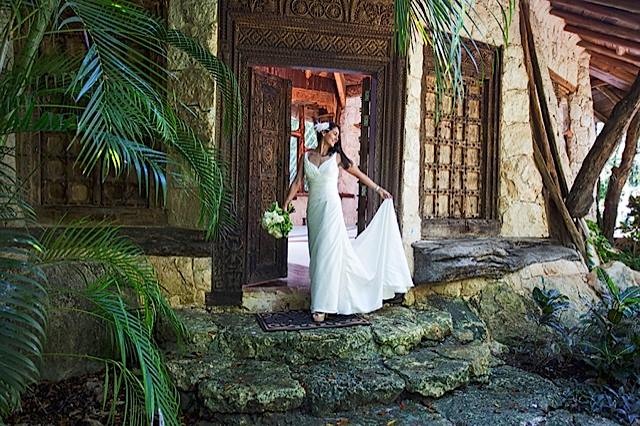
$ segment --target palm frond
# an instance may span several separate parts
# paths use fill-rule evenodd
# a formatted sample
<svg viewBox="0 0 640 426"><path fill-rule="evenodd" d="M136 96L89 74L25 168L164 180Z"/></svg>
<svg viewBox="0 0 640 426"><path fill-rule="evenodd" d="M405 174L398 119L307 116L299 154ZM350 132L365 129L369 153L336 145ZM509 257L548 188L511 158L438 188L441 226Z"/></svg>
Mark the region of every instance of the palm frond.
<svg viewBox="0 0 640 426"><path fill-rule="evenodd" d="M128 382L124 385L125 395L125 414L130 417L123 420L123 424L154 424L154 420L159 416L163 417L166 425L180 425L178 414L179 410L178 395L164 367L163 358L152 339L151 332L144 319L139 317L135 310L129 309L119 294L119 278L114 276L104 276L87 288L86 295L89 300L93 302L98 312L108 319L113 328L121 354L120 365L121 378ZM127 362L129 356L133 359L140 370L140 377L133 376ZM141 422L139 404L144 400L144 421ZM119 391L120 386L116 386L113 391Z"/></svg>
<svg viewBox="0 0 640 426"><path fill-rule="evenodd" d="M436 92L436 119L439 113L439 108L444 94L449 91L454 94L454 100L461 99L464 89L464 83L461 66L462 56L465 51L473 58L472 51L465 44L462 37L471 35L468 27L481 30L482 23L477 20L473 0L394 0L394 45L400 54L406 54L418 36L428 46L433 57ZM509 30L515 7L515 0L508 0L507 7L500 0L496 0L500 16L490 11L491 16L498 22L505 44L508 39Z"/></svg>
<svg viewBox="0 0 640 426"><path fill-rule="evenodd" d="M18 226L29 223L35 215L30 206L22 200L23 192L16 177L16 171L13 165L15 159L13 149L7 146L0 146L0 222L3 226L0 230L0 420L17 406L21 393L38 378L40 361L45 334L46 313L48 298L44 287L45 277L38 263L38 255L41 251L41 247L37 240L27 233L19 230Z"/></svg>
<svg viewBox="0 0 640 426"><path fill-rule="evenodd" d="M102 223L95 225L86 220L82 219L67 225L52 228L45 231L41 238L43 249L41 260L42 265L71 262L90 263L102 265L115 276L119 277L118 281L121 286L132 289L140 299L140 304L144 312L146 326L150 331L153 327L158 314L165 318L179 335L186 335L186 330L162 294L155 272L148 260L143 254L142 250L125 237L121 236L118 228Z"/></svg>
<svg viewBox="0 0 640 426"><path fill-rule="evenodd" d="M217 87L222 93L224 104L223 127L223 131L227 134L234 129L239 129L241 125L242 115L242 104L240 90L235 77L231 69L218 58L212 54L193 39L178 31L170 29L166 34L166 40L168 44L186 53L194 59L214 77Z"/></svg>

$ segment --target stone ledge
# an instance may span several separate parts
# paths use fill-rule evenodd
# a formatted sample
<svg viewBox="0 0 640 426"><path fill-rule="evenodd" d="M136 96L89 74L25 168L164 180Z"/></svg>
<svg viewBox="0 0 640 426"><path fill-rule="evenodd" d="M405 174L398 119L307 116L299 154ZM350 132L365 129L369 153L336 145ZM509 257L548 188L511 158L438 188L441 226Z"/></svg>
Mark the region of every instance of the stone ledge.
<svg viewBox="0 0 640 426"><path fill-rule="evenodd" d="M549 262L560 260L580 261L580 257L575 250L565 247L552 240L528 238L524 239L510 238L478 238L470 239L425 240L413 242L414 258L414 280L415 284L432 283L438 283L478 277L498 278L508 273L512 273L531 264Z"/></svg>

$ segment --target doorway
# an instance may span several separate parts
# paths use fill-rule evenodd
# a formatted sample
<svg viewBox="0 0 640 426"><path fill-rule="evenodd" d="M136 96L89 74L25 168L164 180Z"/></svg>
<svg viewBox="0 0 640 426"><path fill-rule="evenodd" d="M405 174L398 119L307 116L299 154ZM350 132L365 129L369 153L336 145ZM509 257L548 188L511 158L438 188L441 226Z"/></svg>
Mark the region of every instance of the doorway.
<svg viewBox="0 0 640 426"><path fill-rule="evenodd" d="M272 128L288 129L288 134L279 136L282 146L268 149L278 154L268 157L274 164L279 163L274 157L288 159L279 171L275 182L285 181L287 189L296 177L298 166L306 152L317 147L317 138L313 124L320 122L335 122L341 128L340 139L344 153L362 170L366 171L369 150L368 142L372 136L369 117L370 105L371 77L363 73L318 69L253 66L251 70L254 81L272 81L268 87L290 87L290 91L281 92L290 99L279 101L270 101L262 94L252 94L252 124L265 123L265 118L254 116L263 114L264 106L253 105L256 100L285 108L290 104L289 122L284 125L266 124ZM303 187L293 200L295 211L292 215L294 227L285 244L274 240L261 229L248 234L260 234L258 238L263 243L250 246L254 252L250 263L249 282L244 286L245 290L258 288L264 290L270 287L295 289L309 291L309 258L306 216L308 185L304 182ZM365 227L367 203L366 191L362 190L358 181L342 169L338 181L338 189L342 203L342 212L349 235L352 239ZM259 144L262 152L265 148L264 131L252 130L252 144ZM271 251L276 256L263 256L259 250ZM271 259L275 264L258 263L258 259ZM280 112L270 110L272 117L283 117ZM261 204L262 209L273 200L266 198ZM274 182L261 176L250 176L266 182ZM285 191L277 197L280 202L284 197ZM262 194L271 192L265 187ZM248 226L256 226L254 219ZM271 168L262 163L261 168Z"/></svg>
<svg viewBox="0 0 640 426"><path fill-rule="evenodd" d="M262 124L253 122L254 76L253 67L266 66L325 72L355 71L371 77L370 108L371 138L368 142L367 173L373 180L393 193L399 218L402 205L400 195L403 145L406 66L405 58L399 57L393 47L393 0L350 0L329 4L314 0L302 9L296 0L247 2L242 0L220 0L219 5L219 54L236 76L244 107L241 115L242 125L227 135L219 133L219 145L228 168L232 192L231 209L236 220L212 246L212 291L207 296L207 305L238 305L242 303L244 286L261 278L252 275L253 266L259 262L265 270L275 267L276 256L282 262L282 258L275 249L277 244L263 240L252 224L255 214L260 213L262 199L283 199L287 179L278 180L277 185L267 185L264 179L250 177L262 174L258 154L252 151L257 148L251 141ZM371 216L381 201L371 193L366 199L367 209L357 209ZM284 85L269 84L262 82L270 97L280 90L288 90ZM281 153L272 150L263 154L272 154L282 161L289 161ZM271 144L271 135L265 132L261 135L267 146ZM290 129L272 129L290 135ZM286 258L282 276L286 276ZM289 249L285 241L283 250ZM364 224L371 219L365 216Z"/></svg>

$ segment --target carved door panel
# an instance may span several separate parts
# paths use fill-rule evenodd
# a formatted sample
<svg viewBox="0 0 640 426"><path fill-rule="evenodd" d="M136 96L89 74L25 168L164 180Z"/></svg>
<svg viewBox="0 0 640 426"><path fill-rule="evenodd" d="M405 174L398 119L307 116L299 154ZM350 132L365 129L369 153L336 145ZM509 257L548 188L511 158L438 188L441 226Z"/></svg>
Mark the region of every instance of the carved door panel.
<svg viewBox="0 0 640 426"><path fill-rule="evenodd" d="M368 173L369 149L369 142L371 138L371 98L372 94L370 77L365 77L362 82L361 113L361 119L360 123L361 127L360 146L360 162L359 167L365 174ZM367 222L368 189L364 184L359 183L358 214L358 221L357 225L359 234L364 230Z"/></svg>
<svg viewBox="0 0 640 426"><path fill-rule="evenodd" d="M249 155L248 159L249 169L249 193L247 213L248 235L247 269L248 284L280 278L287 275L287 238L276 240L260 227L261 214L275 201L282 203L286 195L289 179L288 169L289 161L289 150L291 98L291 81L253 71L251 78L250 122Z"/></svg>

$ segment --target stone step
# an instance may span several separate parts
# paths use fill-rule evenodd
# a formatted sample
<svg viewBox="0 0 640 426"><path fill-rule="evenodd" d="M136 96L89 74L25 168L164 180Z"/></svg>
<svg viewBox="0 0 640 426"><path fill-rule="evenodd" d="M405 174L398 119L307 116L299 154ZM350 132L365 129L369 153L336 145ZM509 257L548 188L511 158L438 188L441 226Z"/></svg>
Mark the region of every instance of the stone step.
<svg viewBox="0 0 640 426"><path fill-rule="evenodd" d="M306 411L314 415L324 415L346 410L352 410L362 406L377 403L389 403L397 399L405 388L405 381L396 373L384 367L382 359L378 357L338 360L329 360L316 363L306 366L299 366L297 371L293 373L305 389L306 393L305 406Z"/></svg>
<svg viewBox="0 0 640 426"><path fill-rule="evenodd" d="M451 315L447 311L429 307L417 310L399 306L390 306L365 316L372 323L371 327L365 326L295 331L264 332L257 323L254 314L230 313L210 313L203 310L191 309L179 311L178 314L192 334L189 349L193 352L204 354L209 353L213 354L222 353L236 359L283 360L296 364L304 363L315 360L340 359L361 356L377 352L385 356L405 355L422 342L436 343L443 340L452 333L453 325Z"/></svg>
<svg viewBox="0 0 640 426"><path fill-rule="evenodd" d="M488 344L483 342L467 344L452 344L440 345L434 348L421 348L405 356L399 356L385 360L385 366L399 374L405 381L407 391L427 397L439 397L450 391L466 385L473 381L485 381L490 371L490 365L492 358Z"/></svg>
<svg viewBox="0 0 640 426"><path fill-rule="evenodd" d="M240 363L218 358L202 358L198 359L185 359L169 361L167 367L178 389L183 396L186 411L203 407L211 413L255 413L293 410L300 406L305 398L305 391L298 381L292 378L290 369L285 365L268 361L246 360Z"/></svg>
<svg viewBox="0 0 640 426"><path fill-rule="evenodd" d="M484 382L490 371L491 353L487 342L476 342L469 344L441 344L435 347L422 346L407 354L386 358L374 352L358 357L312 361L306 364L292 363L283 359L279 362L253 359L233 360L222 354L197 358L186 358L168 361L168 370L184 398L185 411L189 411L190 406L205 407L209 413L255 413L292 410L298 408L315 416L326 415L342 411L350 411L366 406L377 404L389 404L406 392L428 397L437 397L473 382Z"/></svg>

